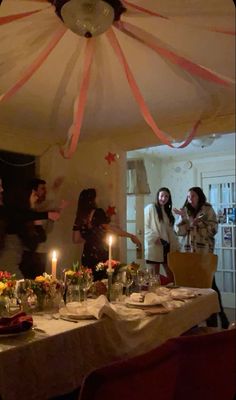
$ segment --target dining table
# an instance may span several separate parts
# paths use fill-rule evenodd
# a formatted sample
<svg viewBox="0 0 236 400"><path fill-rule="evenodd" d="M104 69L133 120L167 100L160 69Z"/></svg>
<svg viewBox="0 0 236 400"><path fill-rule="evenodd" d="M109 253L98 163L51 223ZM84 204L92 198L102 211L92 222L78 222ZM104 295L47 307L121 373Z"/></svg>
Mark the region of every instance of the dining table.
<svg viewBox="0 0 236 400"><path fill-rule="evenodd" d="M117 310L117 318L105 313L98 318L84 319L62 319L60 314L33 314L33 328L21 334L9 336L0 334L0 400L45 400L71 392L80 386L84 376L94 369L114 361L127 357L131 357L145 353L160 345L169 339L180 335L204 321L212 314L219 311L219 305L217 293L211 289L194 289L196 294L194 297L178 302L178 306L165 309L160 307L149 307L140 309L133 307L128 308L126 302L120 302L113 305Z"/></svg>

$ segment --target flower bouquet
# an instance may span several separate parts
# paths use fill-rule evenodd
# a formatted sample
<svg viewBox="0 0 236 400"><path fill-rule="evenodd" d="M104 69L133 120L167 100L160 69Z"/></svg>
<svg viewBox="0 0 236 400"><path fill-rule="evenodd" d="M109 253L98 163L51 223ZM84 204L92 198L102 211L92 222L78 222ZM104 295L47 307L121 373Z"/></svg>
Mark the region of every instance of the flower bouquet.
<svg viewBox="0 0 236 400"><path fill-rule="evenodd" d="M0 316L7 315L9 312L9 307L11 300L15 298L15 290L16 282L15 275L10 273L6 271L0 271Z"/></svg>
<svg viewBox="0 0 236 400"><path fill-rule="evenodd" d="M111 267L113 271L113 275L114 277L120 272L124 270L128 271L132 274L136 275L138 270L140 267L140 265L134 262L133 262L129 264L122 263L119 261L115 260L111 260ZM98 263L96 267L96 271L106 270L108 268L109 264L109 260L105 261L107 262L102 262Z"/></svg>
<svg viewBox="0 0 236 400"><path fill-rule="evenodd" d="M128 293L129 288L132 284L134 282L134 278L137 274L137 272L140 267L140 265L133 262L129 264L121 263L120 261L114 260L107 260L106 262L102 262L98 263L96 267L96 271L100 271L107 270L110 263L112 270L112 274L108 274L108 281L107 296L109 300L114 300L117 296L112 292L116 292L117 286L119 286L118 291L121 291L120 287L126 287L126 293Z"/></svg>
<svg viewBox="0 0 236 400"><path fill-rule="evenodd" d="M63 289L63 283L46 273L36 277L35 280L31 280L30 289L36 297L37 301L37 311L51 311L53 310L58 311L59 305L62 299Z"/></svg>
<svg viewBox="0 0 236 400"><path fill-rule="evenodd" d="M72 268L65 270L66 298L65 297L66 302L81 301L81 291L83 293L85 301L87 297L87 292L92 285L93 277L91 269L83 266L77 262L72 264Z"/></svg>

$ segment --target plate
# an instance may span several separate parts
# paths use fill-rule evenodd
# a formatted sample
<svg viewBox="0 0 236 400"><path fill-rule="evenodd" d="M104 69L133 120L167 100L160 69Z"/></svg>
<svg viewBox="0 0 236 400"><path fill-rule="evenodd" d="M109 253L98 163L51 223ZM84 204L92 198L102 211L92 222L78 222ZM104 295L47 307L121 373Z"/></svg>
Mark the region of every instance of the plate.
<svg viewBox="0 0 236 400"><path fill-rule="evenodd" d="M67 321L76 322L80 320L83 320L94 319L96 318L92 315L88 314L73 314L65 315L61 314L60 317L62 319Z"/></svg>
<svg viewBox="0 0 236 400"><path fill-rule="evenodd" d="M149 304L142 302L137 302L129 300L127 300L125 301L126 305L130 306L139 307L151 307L159 305L161 305L163 301L161 301L161 300L154 303Z"/></svg>
<svg viewBox="0 0 236 400"><path fill-rule="evenodd" d="M32 327L26 330L12 333L3 333L5 334L0 333L0 339L3 338L12 337L16 337L26 334L31 331L32 331Z"/></svg>

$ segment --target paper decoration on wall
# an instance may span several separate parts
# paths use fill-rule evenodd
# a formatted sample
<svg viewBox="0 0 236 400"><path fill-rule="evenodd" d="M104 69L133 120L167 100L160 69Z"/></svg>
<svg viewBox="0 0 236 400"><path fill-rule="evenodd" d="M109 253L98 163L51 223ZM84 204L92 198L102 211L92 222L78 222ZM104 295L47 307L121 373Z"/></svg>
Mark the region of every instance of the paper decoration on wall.
<svg viewBox="0 0 236 400"><path fill-rule="evenodd" d="M106 213L109 217L113 217L111 216L116 215L116 207L114 206L108 206L107 211L106 209Z"/></svg>
<svg viewBox="0 0 236 400"><path fill-rule="evenodd" d="M230 79L221 75L210 69L198 64L170 49L158 39L141 28L131 23L122 21L122 16L125 11L128 16L129 8L133 8L137 10L142 14L164 19L168 22L172 19L170 18L125 0L90 0L83 2L85 9L96 7L97 10L112 7L114 11L114 19L112 25L123 33L129 36L134 40L140 42L151 49L165 60L175 65L191 74L213 83L224 86L230 85L234 82ZM139 107L141 114L154 133L161 142L173 148L184 148L191 142L195 135L201 121L197 120L193 126L191 131L184 142L177 146L173 145L173 138L159 129L150 112L126 59L116 35L112 28L108 23L108 28L104 33L113 49L117 58L123 69L133 95ZM79 94L75 100L74 105L74 110L73 121L68 133L66 142L64 146L60 151L64 158L70 158L76 150L81 131L89 86L90 80L90 71L95 51L96 39L92 34L92 29L84 35L86 44L81 82ZM58 22L58 31L54 35L49 43L22 75L6 92L0 95L0 102L6 100L16 93L32 76L43 63L62 38L68 29L65 25L61 27L61 21L64 22L62 12L63 6L71 8L71 5L75 6L83 1L73 0L47 0L55 6L56 17L59 17ZM0 18L0 25L9 23L20 18L29 18L35 12L41 13L41 10L37 9L28 13L15 14L6 16ZM223 34L235 34L235 32L211 27L200 27L198 28L213 31ZM96 22L102 16L96 11ZM116 159L107 160L109 164ZM104 3L108 3L108 7Z"/></svg>
<svg viewBox="0 0 236 400"><path fill-rule="evenodd" d="M108 152L108 154L104 157L105 159L108 163L110 165L111 163L116 161L116 154L114 153Z"/></svg>

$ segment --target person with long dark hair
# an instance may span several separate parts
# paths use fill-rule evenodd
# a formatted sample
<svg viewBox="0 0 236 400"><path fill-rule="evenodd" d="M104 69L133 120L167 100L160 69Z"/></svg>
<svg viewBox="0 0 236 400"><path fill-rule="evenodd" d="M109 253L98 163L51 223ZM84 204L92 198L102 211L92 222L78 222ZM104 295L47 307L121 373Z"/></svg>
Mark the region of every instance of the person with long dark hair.
<svg viewBox="0 0 236 400"><path fill-rule="evenodd" d="M102 279L107 276L102 276L104 271L96 271L96 265L100 262L104 262L108 260L108 255L107 234L110 233L118 236L130 238L139 248L141 245L139 239L134 235L127 232L117 227L110 226L110 220L103 209L97 207L96 200L97 194L95 188L83 189L79 196L76 216L73 228L73 243L82 243L84 244L81 262L83 266L91 268L93 272L94 280Z"/></svg>
<svg viewBox="0 0 236 400"><path fill-rule="evenodd" d="M173 275L167 264L167 255L169 251L176 251L179 247L178 240L174 231L174 225L175 219L172 212L172 199L170 190L166 187L162 187L157 192L155 204L150 204L144 208L144 222L145 232L144 236L145 240L145 257L146 263L151 265L155 273L159 275L160 269L160 264L164 267L166 274L170 281L173 281Z"/></svg>
<svg viewBox="0 0 236 400"><path fill-rule="evenodd" d="M218 224L217 217L213 208L210 203L209 204L203 191L200 187L193 187L188 190L188 192L186 200L183 206L180 210L174 208L173 211L180 216L180 220L176 225L177 235L181 236L185 239L184 250L187 251L207 254L208 253L213 253L215 245L215 238L218 228ZM218 295L220 306L220 311L219 315L221 322L222 328L228 328L229 322L223 308L220 292L216 284L215 278L214 276L212 287L217 293ZM215 327L217 326L217 314L213 314L207 321L207 325Z"/></svg>

